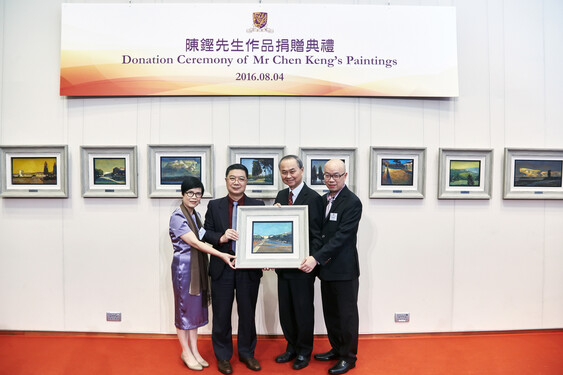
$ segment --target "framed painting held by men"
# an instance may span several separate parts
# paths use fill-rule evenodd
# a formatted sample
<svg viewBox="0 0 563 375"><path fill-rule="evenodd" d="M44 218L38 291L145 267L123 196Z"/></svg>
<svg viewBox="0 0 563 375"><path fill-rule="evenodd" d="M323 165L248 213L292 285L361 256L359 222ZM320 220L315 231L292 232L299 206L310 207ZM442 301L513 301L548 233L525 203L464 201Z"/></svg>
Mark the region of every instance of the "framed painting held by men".
<svg viewBox="0 0 563 375"><path fill-rule="evenodd" d="M309 255L308 226L308 206L293 205L291 206L242 206L238 207L237 226L239 233L239 239L236 244L236 268L298 268L303 260Z"/></svg>

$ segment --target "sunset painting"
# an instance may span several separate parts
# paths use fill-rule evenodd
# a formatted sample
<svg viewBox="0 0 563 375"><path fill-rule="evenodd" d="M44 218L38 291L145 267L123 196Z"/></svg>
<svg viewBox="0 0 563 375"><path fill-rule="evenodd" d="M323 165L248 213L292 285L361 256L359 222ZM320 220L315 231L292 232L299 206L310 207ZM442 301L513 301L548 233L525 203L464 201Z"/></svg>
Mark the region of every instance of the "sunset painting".
<svg viewBox="0 0 563 375"><path fill-rule="evenodd" d="M514 177L514 187L562 187L562 167L563 161L559 160L519 160L515 160Z"/></svg>
<svg viewBox="0 0 563 375"><path fill-rule="evenodd" d="M12 175L12 185L57 185L57 166L55 157L11 157Z"/></svg>
<svg viewBox="0 0 563 375"><path fill-rule="evenodd" d="M414 159L381 159L381 185L388 185L411 186L413 185L413 169Z"/></svg>

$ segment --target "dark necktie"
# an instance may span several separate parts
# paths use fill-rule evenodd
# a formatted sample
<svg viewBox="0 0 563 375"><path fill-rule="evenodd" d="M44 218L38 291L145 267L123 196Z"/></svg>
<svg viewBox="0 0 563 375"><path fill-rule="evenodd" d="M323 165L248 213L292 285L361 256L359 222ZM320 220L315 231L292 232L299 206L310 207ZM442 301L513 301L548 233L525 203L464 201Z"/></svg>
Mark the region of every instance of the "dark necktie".
<svg viewBox="0 0 563 375"><path fill-rule="evenodd" d="M290 192L289 195L288 201L288 205L293 205L293 192Z"/></svg>

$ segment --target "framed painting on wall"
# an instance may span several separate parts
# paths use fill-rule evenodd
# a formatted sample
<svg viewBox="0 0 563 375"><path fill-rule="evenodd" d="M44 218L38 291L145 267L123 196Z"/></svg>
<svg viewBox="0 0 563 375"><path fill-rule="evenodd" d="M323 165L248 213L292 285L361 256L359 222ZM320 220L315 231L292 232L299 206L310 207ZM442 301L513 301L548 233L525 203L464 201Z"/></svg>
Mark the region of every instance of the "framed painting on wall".
<svg viewBox="0 0 563 375"><path fill-rule="evenodd" d="M238 207L237 228L239 232L239 239L236 243L236 268L298 268L303 260L309 255L308 226L308 207L300 205L275 207L271 206L242 206Z"/></svg>
<svg viewBox="0 0 563 375"><path fill-rule="evenodd" d="M275 198L278 192L282 187L282 183L279 172L278 164L284 153L284 147L279 146L244 147L234 146L229 146L230 155L229 164L239 163L245 166L248 170L248 179L246 191L247 195L254 198Z"/></svg>
<svg viewBox="0 0 563 375"><path fill-rule="evenodd" d="M81 159L82 173L81 177L82 185L82 197L137 197L137 151L136 146L81 146Z"/></svg>
<svg viewBox="0 0 563 375"><path fill-rule="evenodd" d="M0 171L2 171L0 190L0 196L7 198L13 197L30 198L68 198L68 150L66 144L58 146L0 146L1 158L1 164Z"/></svg>
<svg viewBox="0 0 563 375"><path fill-rule="evenodd" d="M204 186L204 198L212 198L214 194L213 181L213 145L148 145L148 168L149 166L148 179L149 197L154 198L181 198L181 185L184 178L190 176L200 179Z"/></svg>
<svg viewBox="0 0 563 375"><path fill-rule="evenodd" d="M453 149L441 148L439 155L439 180L438 199L491 199L493 149Z"/></svg>
<svg viewBox="0 0 563 375"><path fill-rule="evenodd" d="M425 190L425 178L426 148L405 148L373 147L372 145L370 156L370 198L424 198Z"/></svg>
<svg viewBox="0 0 563 375"><path fill-rule="evenodd" d="M563 149L527 149L505 148L504 163L504 199L563 199L563 186L562 182L563 162Z"/></svg>
<svg viewBox="0 0 563 375"><path fill-rule="evenodd" d="M317 191L321 195L328 192L328 189L324 183L324 166L329 159L341 159L345 164L348 175L345 182L349 189L356 192L356 148L300 148L300 156L304 164L305 171L304 174L304 181L313 189Z"/></svg>

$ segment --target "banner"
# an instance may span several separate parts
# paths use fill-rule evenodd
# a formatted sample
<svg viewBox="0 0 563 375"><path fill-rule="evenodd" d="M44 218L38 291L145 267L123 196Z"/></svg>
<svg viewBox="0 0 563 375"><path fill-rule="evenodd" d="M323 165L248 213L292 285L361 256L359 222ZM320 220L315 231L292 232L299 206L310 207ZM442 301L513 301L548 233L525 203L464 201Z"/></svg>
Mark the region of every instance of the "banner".
<svg viewBox="0 0 563 375"><path fill-rule="evenodd" d="M203 96L207 95L336 96L458 97L458 82L455 7L410 6L263 4L74 4L64 3L62 10L60 96Z"/></svg>

